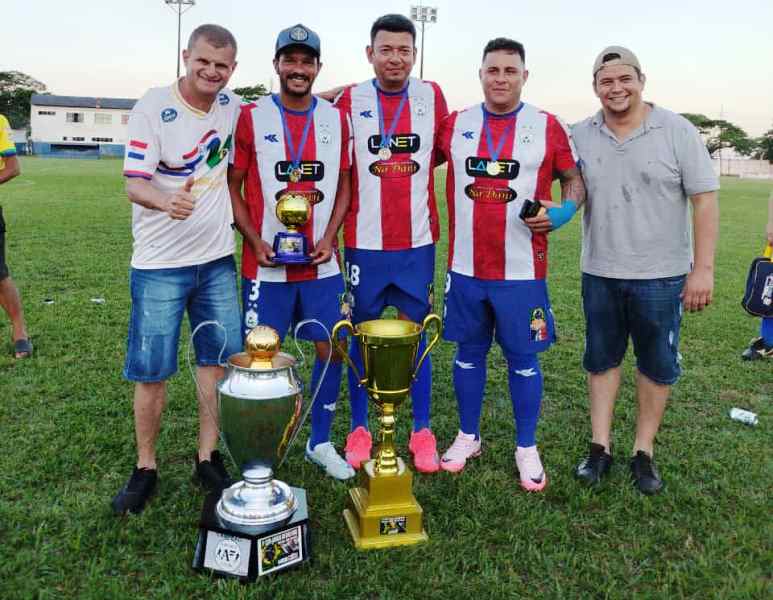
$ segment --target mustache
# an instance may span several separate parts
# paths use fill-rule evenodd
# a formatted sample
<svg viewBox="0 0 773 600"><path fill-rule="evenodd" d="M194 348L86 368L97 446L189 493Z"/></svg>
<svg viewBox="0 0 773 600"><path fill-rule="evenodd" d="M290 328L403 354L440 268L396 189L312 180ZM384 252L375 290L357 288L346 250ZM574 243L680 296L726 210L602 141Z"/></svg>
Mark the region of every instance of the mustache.
<svg viewBox="0 0 773 600"><path fill-rule="evenodd" d="M289 75L285 78L288 80L298 80L308 82L310 81L310 78L302 74L298 73L294 73Z"/></svg>

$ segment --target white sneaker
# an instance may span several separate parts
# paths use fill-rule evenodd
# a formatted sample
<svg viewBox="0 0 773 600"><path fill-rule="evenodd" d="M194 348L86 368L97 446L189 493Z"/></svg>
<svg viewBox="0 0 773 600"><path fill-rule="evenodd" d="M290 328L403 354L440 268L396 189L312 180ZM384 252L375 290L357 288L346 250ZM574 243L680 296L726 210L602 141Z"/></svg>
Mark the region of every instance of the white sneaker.
<svg viewBox="0 0 773 600"><path fill-rule="evenodd" d="M465 434L460 429L453 443L442 456L440 465L443 470L455 473L460 472L465 466L467 459L481 455L481 439L475 440L475 434Z"/></svg>
<svg viewBox="0 0 773 600"><path fill-rule="evenodd" d="M328 442L317 444L312 451L309 446L310 439L306 444L305 455L307 460L323 468L327 475L339 480L345 480L355 476L355 471L336 451L332 443Z"/></svg>
<svg viewBox="0 0 773 600"><path fill-rule="evenodd" d="M527 491L542 491L545 487L547 483L547 477L540 459L539 453L536 446L528 447L516 447L515 458L520 477L520 484L523 489Z"/></svg>

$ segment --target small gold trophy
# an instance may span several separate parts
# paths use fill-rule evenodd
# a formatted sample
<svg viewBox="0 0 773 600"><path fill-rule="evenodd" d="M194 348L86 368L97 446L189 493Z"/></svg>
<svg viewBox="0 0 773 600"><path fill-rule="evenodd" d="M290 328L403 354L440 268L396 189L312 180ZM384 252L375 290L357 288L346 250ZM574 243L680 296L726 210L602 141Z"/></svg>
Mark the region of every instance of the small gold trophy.
<svg viewBox="0 0 773 600"><path fill-rule="evenodd" d="M429 314L421 324L405 320L381 319L363 322L354 327L349 320L340 321L334 326L331 336L341 355L347 360L379 411L380 430L378 436L379 443L376 458L365 463L361 476L361 486L351 489L349 507L344 510L344 517L357 549L382 548L419 543L428 540L423 525L423 511L412 493L412 472L397 455L394 447L395 411L409 394L413 379L430 351L439 340L442 324L439 315ZM338 343L338 331L348 329L359 341L365 375L359 373L346 352ZM436 333L417 362L420 336L434 322Z"/></svg>
<svg viewBox="0 0 773 600"><path fill-rule="evenodd" d="M304 195L289 192L281 196L276 206L276 215L280 222L287 227L287 232L278 232L275 236L273 243L274 256L272 262L279 264L303 264L311 262L311 257L309 253L309 243L304 234L298 231L298 227L302 226L308 221L311 211L310 203Z"/></svg>

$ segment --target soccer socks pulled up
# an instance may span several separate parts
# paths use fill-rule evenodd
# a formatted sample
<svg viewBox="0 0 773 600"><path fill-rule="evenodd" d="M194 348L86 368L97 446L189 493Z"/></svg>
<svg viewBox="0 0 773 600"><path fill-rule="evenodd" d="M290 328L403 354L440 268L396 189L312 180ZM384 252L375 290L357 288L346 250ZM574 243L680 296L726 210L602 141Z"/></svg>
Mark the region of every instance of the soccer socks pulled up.
<svg viewBox="0 0 773 600"><path fill-rule="evenodd" d="M479 425L487 374L486 367L486 357L491 345L479 344L465 344L459 343L453 367L453 379L459 415L461 432L468 434L475 434L476 439L480 439Z"/></svg>
<svg viewBox="0 0 773 600"><path fill-rule="evenodd" d="M323 380L317 397L311 411L311 433L309 446L312 451L317 444L329 441L332 422L335 414L336 404L340 388L342 372L342 363L331 361ZM324 365L324 361L317 357L312 372L311 385L312 393L317 388Z"/></svg>
<svg viewBox="0 0 773 600"><path fill-rule="evenodd" d="M359 425L369 430L368 423L368 397L364 386L360 386L356 375L350 366L347 371L349 393L351 409L351 426L350 431L354 431ZM364 375L364 372L359 342L356 337L352 337L349 351L349 355L359 372Z"/></svg>
<svg viewBox="0 0 773 600"><path fill-rule="evenodd" d="M773 317L761 318L760 334L764 341L767 346L773 345Z"/></svg>
<svg viewBox="0 0 773 600"><path fill-rule="evenodd" d="M517 445L524 448L534 446L536 442L536 429L539 418L543 388L543 379L537 354L511 354L507 356L508 368L508 377L510 393L516 427L516 435Z"/></svg>
<svg viewBox="0 0 773 600"><path fill-rule="evenodd" d="M411 388L411 393L414 427L413 432L430 427L431 390L432 386L432 375L431 358L429 354L424 361ZM420 338L417 354L417 361L426 348L426 334L422 334Z"/></svg>

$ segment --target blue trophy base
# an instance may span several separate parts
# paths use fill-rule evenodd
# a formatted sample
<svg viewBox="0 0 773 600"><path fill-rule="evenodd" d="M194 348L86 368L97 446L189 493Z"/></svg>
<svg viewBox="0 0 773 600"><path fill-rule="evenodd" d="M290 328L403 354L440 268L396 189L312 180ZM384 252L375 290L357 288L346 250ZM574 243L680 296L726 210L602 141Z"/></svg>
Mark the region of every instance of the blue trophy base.
<svg viewBox="0 0 773 600"><path fill-rule="evenodd" d="M297 232L280 232L275 235L273 246L273 250L275 254L271 261L277 264L307 264L313 260L308 254L308 245L305 235Z"/></svg>

